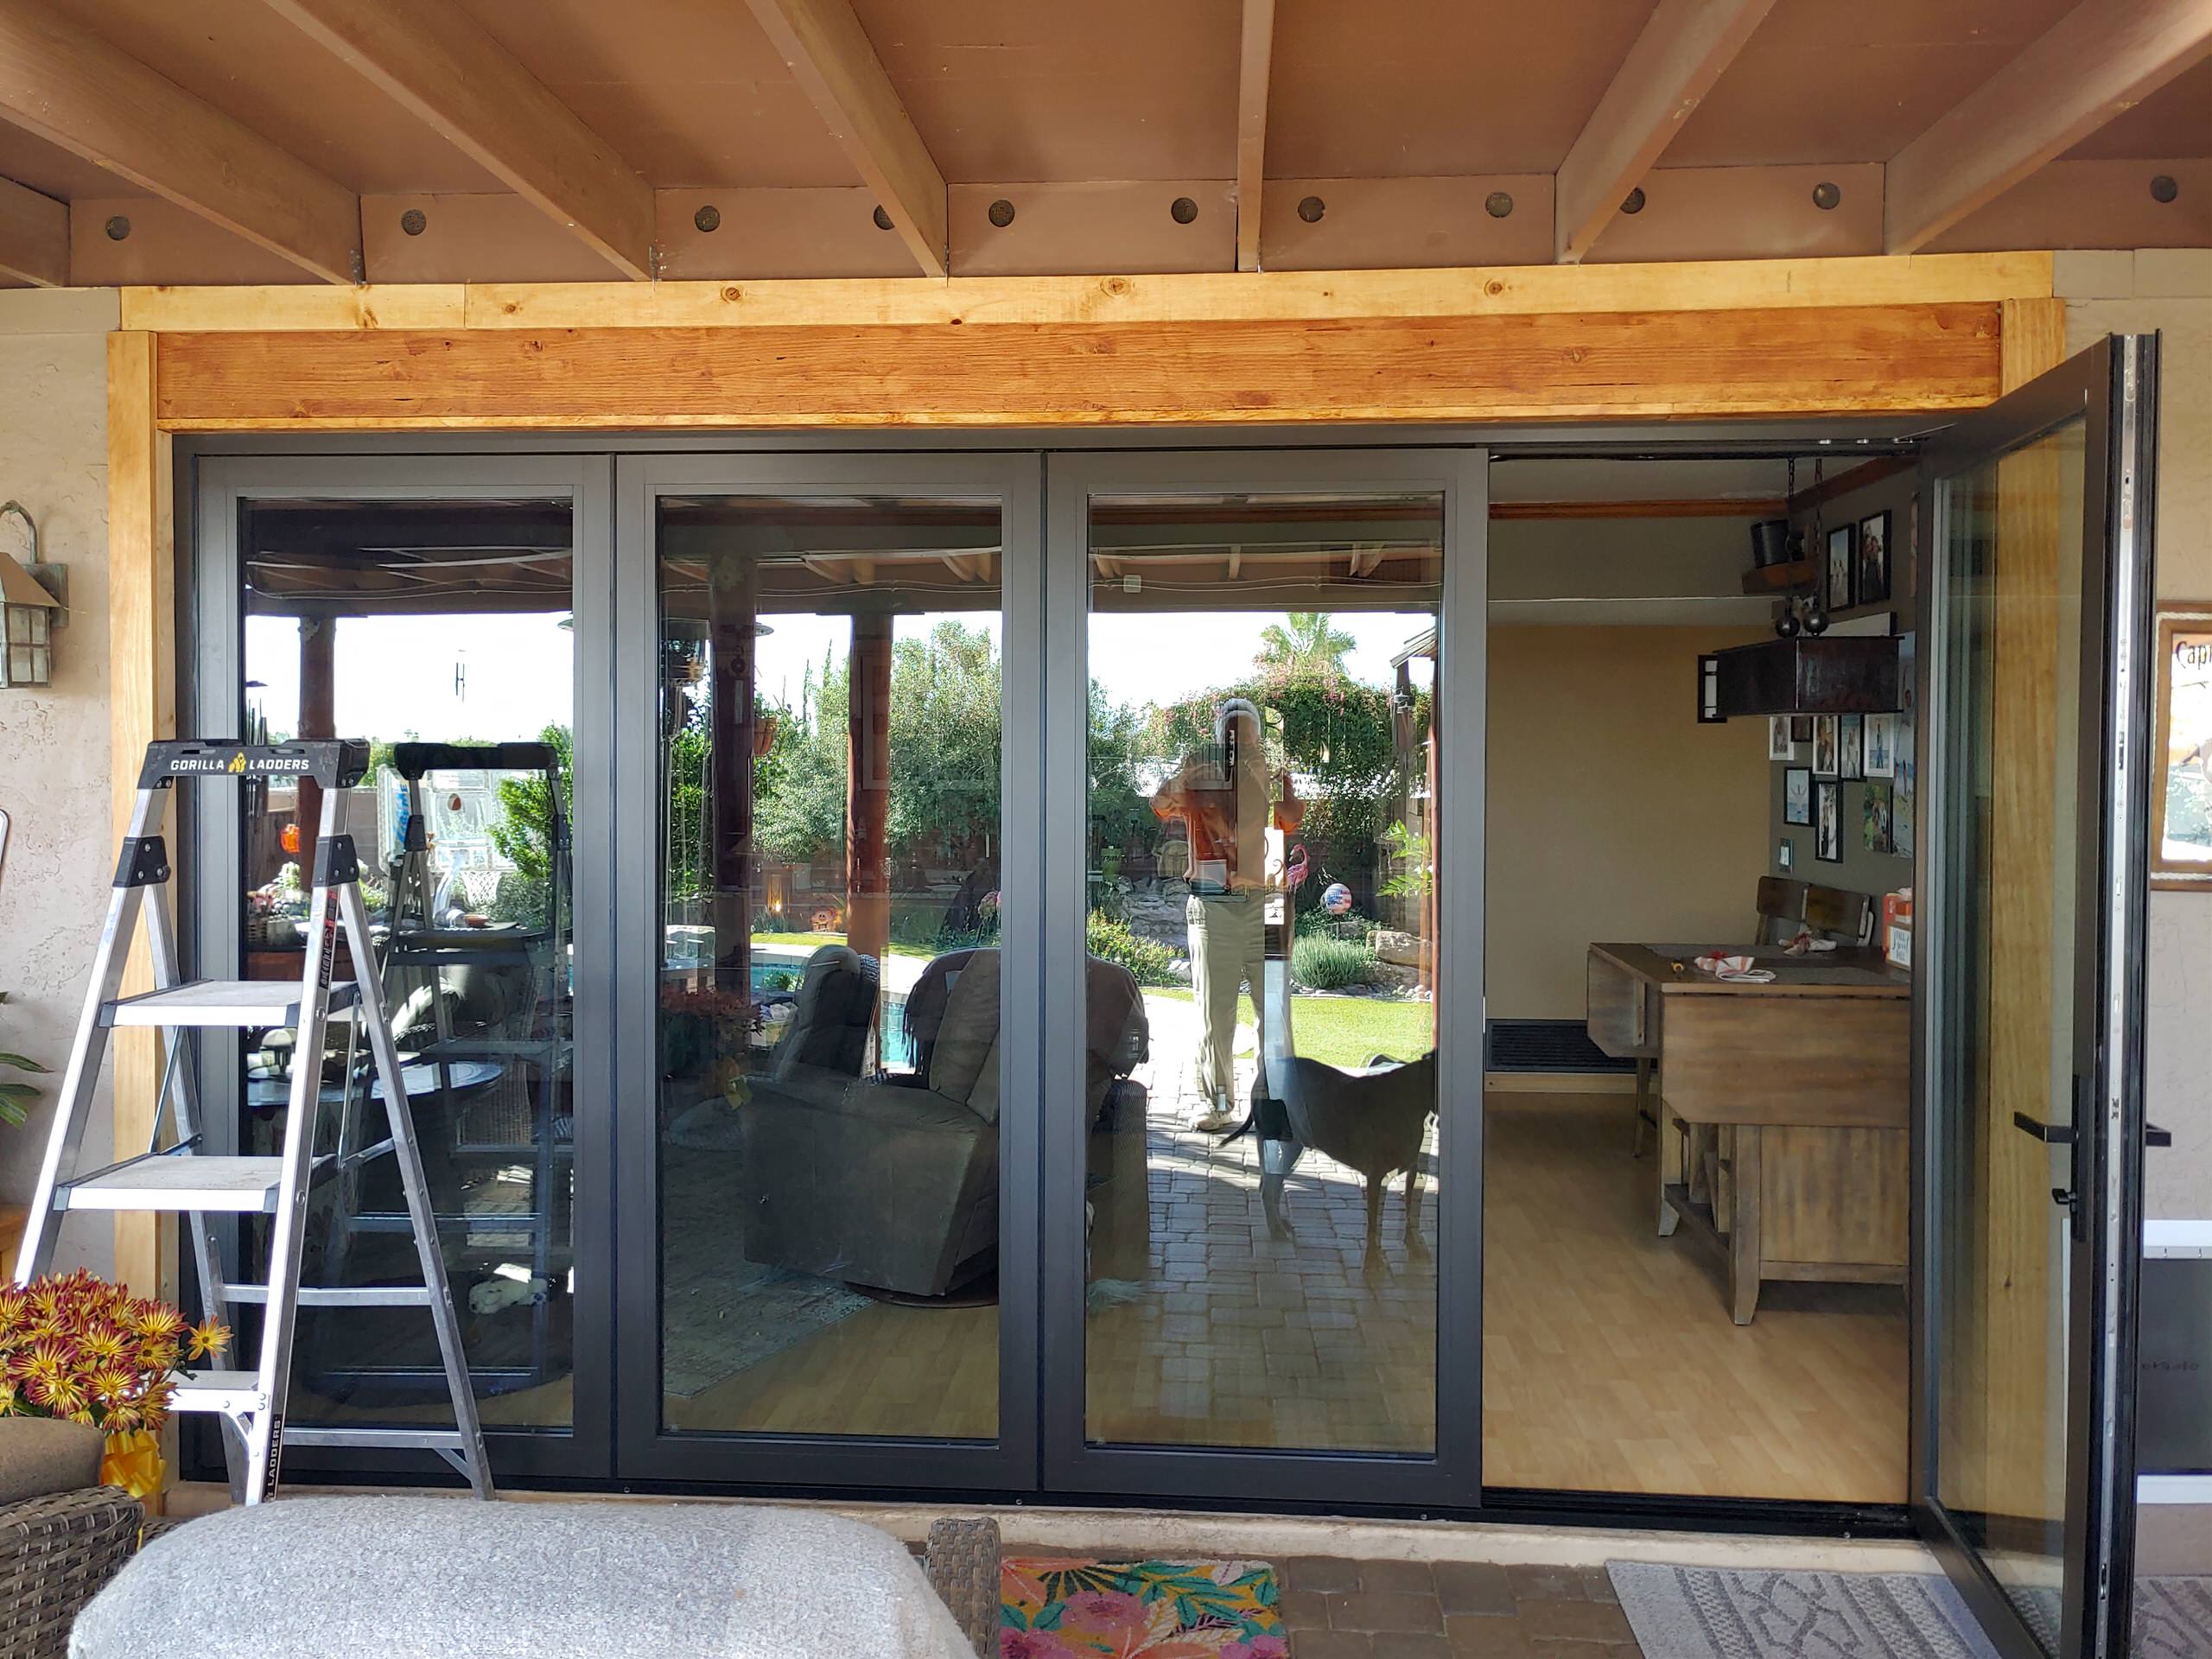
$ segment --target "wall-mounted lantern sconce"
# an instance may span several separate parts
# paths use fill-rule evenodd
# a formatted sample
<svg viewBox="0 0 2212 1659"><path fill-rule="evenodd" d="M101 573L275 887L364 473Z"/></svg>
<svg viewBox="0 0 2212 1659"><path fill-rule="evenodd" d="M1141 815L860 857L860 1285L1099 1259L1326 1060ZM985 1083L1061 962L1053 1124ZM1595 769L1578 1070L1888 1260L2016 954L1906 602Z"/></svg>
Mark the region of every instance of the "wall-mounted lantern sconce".
<svg viewBox="0 0 2212 1659"><path fill-rule="evenodd" d="M35 521L18 502L0 503L0 523L11 517L19 518L29 531L31 570L4 552L0 552L0 689L48 685L52 680L52 636L64 613L64 601L39 578L43 575L59 585L60 566L41 566L38 558L38 533Z"/></svg>

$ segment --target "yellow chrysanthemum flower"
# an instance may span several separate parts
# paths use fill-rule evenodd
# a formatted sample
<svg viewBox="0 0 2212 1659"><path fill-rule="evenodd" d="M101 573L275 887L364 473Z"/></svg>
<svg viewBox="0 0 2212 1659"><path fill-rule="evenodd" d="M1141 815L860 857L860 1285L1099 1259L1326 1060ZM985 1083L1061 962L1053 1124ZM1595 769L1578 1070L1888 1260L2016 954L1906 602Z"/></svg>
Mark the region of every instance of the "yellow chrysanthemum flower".
<svg viewBox="0 0 2212 1659"><path fill-rule="evenodd" d="M194 1360L213 1355L219 1355L230 1344L232 1334L229 1329L211 1318L190 1328L188 1357Z"/></svg>

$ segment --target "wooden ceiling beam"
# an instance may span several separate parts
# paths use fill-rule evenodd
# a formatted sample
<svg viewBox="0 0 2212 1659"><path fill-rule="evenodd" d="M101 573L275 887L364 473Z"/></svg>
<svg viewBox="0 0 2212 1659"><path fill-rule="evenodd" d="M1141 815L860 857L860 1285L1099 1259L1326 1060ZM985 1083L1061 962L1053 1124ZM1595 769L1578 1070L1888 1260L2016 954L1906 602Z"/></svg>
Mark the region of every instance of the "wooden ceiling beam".
<svg viewBox="0 0 2212 1659"><path fill-rule="evenodd" d="M1243 272L1260 270L1261 230L1263 195L1266 130L1276 0L1243 0L1238 88L1236 170L1236 268Z"/></svg>
<svg viewBox="0 0 2212 1659"><path fill-rule="evenodd" d="M747 0L751 10L926 276L947 276L947 186L851 7L850 0Z"/></svg>
<svg viewBox="0 0 2212 1659"><path fill-rule="evenodd" d="M1911 253L2212 53L2212 5L2205 0L2085 0L1888 162L1885 246L1891 253Z"/></svg>
<svg viewBox="0 0 2212 1659"><path fill-rule="evenodd" d="M1770 10L1775 0L1661 0L1558 170L1556 177L1554 232L1557 259L1579 264Z"/></svg>
<svg viewBox="0 0 2212 1659"><path fill-rule="evenodd" d="M71 151L234 232L331 283L350 284L361 279L359 205L353 193L101 38L54 17L39 0L0 0L0 118Z"/></svg>
<svg viewBox="0 0 2212 1659"><path fill-rule="evenodd" d="M655 200L648 183L464 10L442 0L267 0L267 3L600 254L626 277L642 282L652 279Z"/></svg>
<svg viewBox="0 0 2212 1659"><path fill-rule="evenodd" d="M0 178L0 275L38 286L66 286L68 279L69 222L67 205L9 180Z"/></svg>

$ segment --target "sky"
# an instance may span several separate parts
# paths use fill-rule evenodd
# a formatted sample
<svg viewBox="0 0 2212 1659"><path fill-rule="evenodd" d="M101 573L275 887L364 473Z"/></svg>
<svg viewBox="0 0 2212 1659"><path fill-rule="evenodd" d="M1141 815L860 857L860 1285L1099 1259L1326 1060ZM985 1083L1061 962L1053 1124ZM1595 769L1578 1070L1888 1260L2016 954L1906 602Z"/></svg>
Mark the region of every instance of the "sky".
<svg viewBox="0 0 2212 1659"><path fill-rule="evenodd" d="M548 723L573 723L573 635L558 617L540 614L346 618L338 624L335 727L342 735L493 741L532 738ZM1211 613L1175 614L1099 613L1090 624L1091 675L1116 702L1166 704L1248 672L1259 649L1261 630L1281 613ZM843 617L781 614L769 620L773 632L760 639L758 692L781 703L797 702L806 667L847 655L850 624ZM289 619L253 615L246 622L247 677L264 684L248 691L281 734L295 730L298 696L298 624ZM1336 613L1333 625L1357 641L1344 659L1353 679L1384 687L1393 683L1392 657L1430 624L1427 615L1369 612ZM899 638L923 637L940 617L916 616L899 620ZM957 620L1001 634L997 616L963 612Z"/></svg>

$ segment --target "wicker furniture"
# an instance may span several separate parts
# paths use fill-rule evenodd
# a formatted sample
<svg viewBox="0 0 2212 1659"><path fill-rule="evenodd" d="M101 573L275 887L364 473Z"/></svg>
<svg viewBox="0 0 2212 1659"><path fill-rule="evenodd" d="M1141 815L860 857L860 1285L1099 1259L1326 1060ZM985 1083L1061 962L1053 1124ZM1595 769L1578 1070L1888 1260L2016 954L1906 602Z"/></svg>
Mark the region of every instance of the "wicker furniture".
<svg viewBox="0 0 2212 1659"><path fill-rule="evenodd" d="M0 1509L0 1659L59 1659L65 1654L70 1630L78 1612L121 1567L137 1546L143 1510L137 1501L114 1487L92 1487L28 1499Z"/></svg>
<svg viewBox="0 0 2212 1659"><path fill-rule="evenodd" d="M923 1564L931 1584L979 1656L994 1654L1001 1617L1000 1583L1001 1538L997 1522L986 1517L940 1519L930 1525Z"/></svg>

